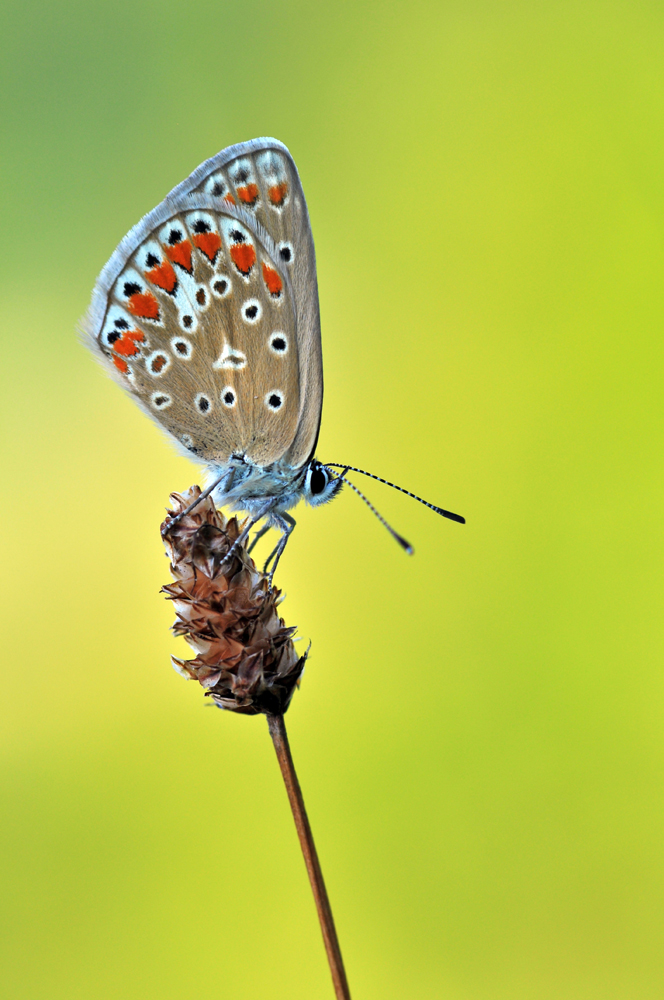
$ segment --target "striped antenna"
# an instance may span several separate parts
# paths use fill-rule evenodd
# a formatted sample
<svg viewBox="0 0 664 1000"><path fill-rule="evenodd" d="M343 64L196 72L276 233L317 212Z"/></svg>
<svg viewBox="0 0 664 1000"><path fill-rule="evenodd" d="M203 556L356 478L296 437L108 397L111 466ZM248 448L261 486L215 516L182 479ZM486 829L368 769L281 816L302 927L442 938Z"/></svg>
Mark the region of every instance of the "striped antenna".
<svg viewBox="0 0 664 1000"><path fill-rule="evenodd" d="M351 488L367 505L372 512L408 554L413 554L414 550L410 543L397 533L386 520L377 510L363 493L351 482L345 478L345 473L351 467L340 466L336 466L345 470L339 475L332 474L335 480L341 480Z"/></svg>
<svg viewBox="0 0 664 1000"><path fill-rule="evenodd" d="M443 509L426 501L415 494L405 489L382 478L358 468L344 465L337 463L325 463L326 467L337 468L342 468L345 470L340 479L344 476L346 471L353 471L364 475L380 482L405 494L421 503L440 515L462 524L466 523L465 517Z"/></svg>

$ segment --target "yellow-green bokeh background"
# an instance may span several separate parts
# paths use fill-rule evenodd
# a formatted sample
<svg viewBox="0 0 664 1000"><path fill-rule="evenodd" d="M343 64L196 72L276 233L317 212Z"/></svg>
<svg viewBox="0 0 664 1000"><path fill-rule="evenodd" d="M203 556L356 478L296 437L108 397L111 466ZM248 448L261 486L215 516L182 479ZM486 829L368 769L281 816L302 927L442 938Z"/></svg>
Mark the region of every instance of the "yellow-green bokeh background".
<svg viewBox="0 0 664 1000"><path fill-rule="evenodd" d="M464 529L377 485L367 489L376 504L416 546L409 560L350 493L321 511L304 510L279 572L287 621L313 642L311 662L288 717L291 740L325 869L355 1000L638 1000L662 997L664 969L662 562L662 347L664 12L654 1L322 3L5 2L0 15L2 155L2 630L1 996L33 1000L213 998L311 1000L332 996L308 885L264 721L205 711L201 689L170 670L172 610L157 593L168 574L157 531L169 491L188 487L199 476L78 346L74 331L98 272L124 233L196 165L228 143L273 134L292 148L307 194L318 253L326 380L320 458L365 466L467 516Z"/></svg>

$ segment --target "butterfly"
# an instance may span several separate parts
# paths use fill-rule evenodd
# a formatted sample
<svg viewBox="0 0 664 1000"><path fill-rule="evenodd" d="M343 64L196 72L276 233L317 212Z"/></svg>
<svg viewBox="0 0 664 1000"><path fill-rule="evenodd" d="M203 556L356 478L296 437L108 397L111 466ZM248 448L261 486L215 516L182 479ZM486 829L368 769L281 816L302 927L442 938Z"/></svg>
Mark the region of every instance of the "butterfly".
<svg viewBox="0 0 664 1000"><path fill-rule="evenodd" d="M289 511L301 498L314 507L331 501L346 483L359 494L407 552L413 548L387 523L345 474L354 470L407 493L439 514L463 523L464 519L368 472L338 463L321 463L314 456L320 425L323 394L322 352L315 252L307 207L297 168L286 146L274 138L259 138L228 147L199 166L126 235L98 277L84 326L88 345L105 368L186 455L206 463L209 484L195 503L211 493L216 504L250 515L237 544L243 542L254 525L264 521L251 546L272 526L282 533L267 561L271 579L295 522Z"/></svg>

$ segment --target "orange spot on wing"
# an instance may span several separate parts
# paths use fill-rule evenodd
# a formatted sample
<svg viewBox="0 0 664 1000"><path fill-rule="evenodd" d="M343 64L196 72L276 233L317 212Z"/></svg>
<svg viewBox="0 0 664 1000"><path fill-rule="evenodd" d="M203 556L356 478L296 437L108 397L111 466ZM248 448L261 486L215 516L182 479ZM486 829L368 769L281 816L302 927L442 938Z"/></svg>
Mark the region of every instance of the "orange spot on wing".
<svg viewBox="0 0 664 1000"><path fill-rule="evenodd" d="M230 250L230 254L233 261L238 270L243 274L247 275L251 270L256 260L256 254L253 246L247 243L242 243L231 246Z"/></svg>
<svg viewBox="0 0 664 1000"><path fill-rule="evenodd" d="M263 263L262 267L263 277L266 285L271 295L276 296L280 295L283 287L282 279L274 269Z"/></svg>
<svg viewBox="0 0 664 1000"><path fill-rule="evenodd" d="M256 201L258 197L258 188L256 184L252 183L236 189L239 198L244 204L253 205Z"/></svg>
<svg viewBox="0 0 664 1000"><path fill-rule="evenodd" d="M127 362L121 358L113 356L113 362L120 372L124 374L128 372L129 368Z"/></svg>
<svg viewBox="0 0 664 1000"><path fill-rule="evenodd" d="M177 278L172 265L167 261L164 262L146 273L146 277L154 284L163 289L169 293L173 291L177 283Z"/></svg>
<svg viewBox="0 0 664 1000"><path fill-rule="evenodd" d="M120 355L127 356L132 356L138 353L139 349L136 345L134 338L128 333L125 333L122 337L113 344L112 350Z"/></svg>
<svg viewBox="0 0 664 1000"><path fill-rule="evenodd" d="M141 342L146 338L143 332L139 330L135 330L133 331L129 331L123 336L131 338L134 342Z"/></svg>
<svg viewBox="0 0 664 1000"><path fill-rule="evenodd" d="M151 292L144 293L136 293L130 296L127 307L129 312L140 317L155 320L159 318L159 308L157 300Z"/></svg>
<svg viewBox="0 0 664 1000"><path fill-rule="evenodd" d="M236 203L235 199L232 194L228 193L224 198L223 200L228 203L231 204L235 205Z"/></svg>
<svg viewBox="0 0 664 1000"><path fill-rule="evenodd" d="M159 355L152 361L151 367L153 372L158 373L163 369L166 363L166 357Z"/></svg>
<svg viewBox="0 0 664 1000"><path fill-rule="evenodd" d="M207 232L194 235L193 240L194 244L208 257L211 262L214 262L222 242L220 236L214 232Z"/></svg>
<svg viewBox="0 0 664 1000"><path fill-rule="evenodd" d="M167 246L165 249L170 260L184 268L186 271L191 272L192 267L191 263L192 247L190 241L186 240L171 246Z"/></svg>
<svg viewBox="0 0 664 1000"><path fill-rule="evenodd" d="M272 205L279 206L283 205L285 199L288 191L288 186L286 182L282 182L282 183L272 186L268 190L268 195Z"/></svg>

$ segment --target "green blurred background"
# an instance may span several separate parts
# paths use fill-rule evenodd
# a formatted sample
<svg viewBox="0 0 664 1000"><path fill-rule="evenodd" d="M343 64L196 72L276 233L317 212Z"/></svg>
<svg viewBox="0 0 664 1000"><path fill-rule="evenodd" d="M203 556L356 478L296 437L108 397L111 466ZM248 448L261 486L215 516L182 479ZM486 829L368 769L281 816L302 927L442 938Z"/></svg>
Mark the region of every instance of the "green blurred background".
<svg viewBox="0 0 664 1000"><path fill-rule="evenodd" d="M157 591L169 578L157 529L170 491L186 488L200 476L86 356L74 333L98 272L124 233L202 160L232 142L272 134L288 144L300 168L317 242L327 390L318 457L366 467L468 517L466 528L445 521L379 484L359 483L417 551L409 560L350 492L322 511L300 510L298 528L279 570L286 620L313 644L310 663L287 720L356 1000L640 1000L664 995L662 570L662 346L664 11L650 2L303 3L37 2L5 0L0 13L3 507L1 775L2 996L32 1000L204 998L310 1000L333 996L313 904L265 722L205 710L202 690L173 673L168 656L184 647L168 633L173 611Z"/></svg>

